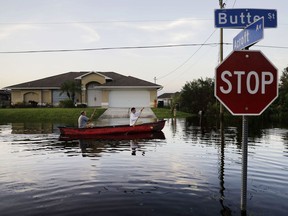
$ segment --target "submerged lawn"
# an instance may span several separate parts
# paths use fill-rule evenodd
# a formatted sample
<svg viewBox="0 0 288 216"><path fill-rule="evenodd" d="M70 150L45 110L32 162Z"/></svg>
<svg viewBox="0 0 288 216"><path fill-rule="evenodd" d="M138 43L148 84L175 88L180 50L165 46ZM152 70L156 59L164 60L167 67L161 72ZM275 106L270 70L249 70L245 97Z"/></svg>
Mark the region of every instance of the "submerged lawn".
<svg viewBox="0 0 288 216"><path fill-rule="evenodd" d="M86 109L80 108L4 108L0 110L0 123L25 122L76 122L80 114L81 110L85 110L87 112L87 116L90 117L95 109L93 108L84 108ZM152 110L159 119L165 118L169 118L173 117L170 109L160 108L153 108ZM97 108L93 119L97 119L106 109L102 108ZM181 112L177 112L177 117L187 117L192 115Z"/></svg>
<svg viewBox="0 0 288 216"><path fill-rule="evenodd" d="M7 109L0 109L0 122L4 122L8 123L13 122L72 122L77 121L81 111L83 108L11 108ZM94 117L95 119L99 117L99 116L106 110L101 108L97 109L96 110ZM87 116L91 116L94 110L94 108L86 108L84 109L87 113Z"/></svg>

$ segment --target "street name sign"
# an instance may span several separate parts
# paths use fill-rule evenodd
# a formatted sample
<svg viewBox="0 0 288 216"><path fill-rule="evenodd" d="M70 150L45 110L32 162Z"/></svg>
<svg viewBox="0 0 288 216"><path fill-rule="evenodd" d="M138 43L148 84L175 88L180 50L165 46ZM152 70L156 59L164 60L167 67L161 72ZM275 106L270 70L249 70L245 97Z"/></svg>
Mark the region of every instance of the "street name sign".
<svg viewBox="0 0 288 216"><path fill-rule="evenodd" d="M262 39L263 39L264 35L264 19L263 17L249 25L238 34L233 40L233 50L241 50L249 47L253 45Z"/></svg>
<svg viewBox="0 0 288 216"><path fill-rule="evenodd" d="M215 88L214 93L216 98L234 115L259 115L278 97L278 74L277 69L264 55L261 51L256 51L244 50L242 51L234 51L216 68L215 77Z"/></svg>
<svg viewBox="0 0 288 216"><path fill-rule="evenodd" d="M273 9L216 9L214 12L215 20L214 18L216 28L244 28L249 25L256 21L263 16L264 20L264 24L265 28L276 28L277 26L277 10Z"/></svg>

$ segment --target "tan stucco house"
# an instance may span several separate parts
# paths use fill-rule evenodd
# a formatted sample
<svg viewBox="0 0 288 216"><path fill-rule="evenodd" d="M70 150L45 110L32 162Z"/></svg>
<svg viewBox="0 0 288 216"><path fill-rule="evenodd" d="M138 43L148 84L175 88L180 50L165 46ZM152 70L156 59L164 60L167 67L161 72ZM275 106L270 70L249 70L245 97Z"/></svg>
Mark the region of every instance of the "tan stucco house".
<svg viewBox="0 0 288 216"><path fill-rule="evenodd" d="M80 82L82 91L81 94L76 95L76 103L85 104L90 107L102 107L106 108L111 107L130 107L134 106L145 107L153 107L157 100L157 90L161 89L162 86L143 80L130 76L126 76L113 72L69 72L67 73L61 74L41 79L10 86L6 87L6 88L11 90L11 103L14 104L32 101L36 101L39 104L50 104L54 106L57 106L61 100L67 99L67 95L65 94L60 95L61 91L61 84L66 81L71 81Z"/></svg>

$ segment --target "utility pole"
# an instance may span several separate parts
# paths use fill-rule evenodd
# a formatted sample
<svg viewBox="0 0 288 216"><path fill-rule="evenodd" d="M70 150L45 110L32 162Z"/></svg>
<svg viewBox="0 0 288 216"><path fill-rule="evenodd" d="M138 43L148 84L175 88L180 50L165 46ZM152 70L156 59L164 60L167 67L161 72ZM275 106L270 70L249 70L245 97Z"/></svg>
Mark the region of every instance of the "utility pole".
<svg viewBox="0 0 288 216"><path fill-rule="evenodd" d="M220 28L220 64L223 60L223 28ZM224 8L223 0L219 0L219 3L220 9Z"/></svg>
<svg viewBox="0 0 288 216"><path fill-rule="evenodd" d="M220 126L221 140L221 144L224 145L224 116L223 112L224 112L223 106L220 102L220 116L219 114L220 120ZM220 65L223 60L223 28L220 28L220 63L219 63ZM220 9L224 8L223 0L219 0L219 3Z"/></svg>

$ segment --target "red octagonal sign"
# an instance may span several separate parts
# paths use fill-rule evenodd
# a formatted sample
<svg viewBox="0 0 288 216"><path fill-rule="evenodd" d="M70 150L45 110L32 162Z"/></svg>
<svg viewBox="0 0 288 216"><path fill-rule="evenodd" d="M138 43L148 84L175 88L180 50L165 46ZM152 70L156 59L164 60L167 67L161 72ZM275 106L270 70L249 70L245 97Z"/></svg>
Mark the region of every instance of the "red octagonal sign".
<svg viewBox="0 0 288 216"><path fill-rule="evenodd" d="M215 90L214 92L217 99L234 115L259 115L278 97L278 82L277 69L264 55L261 51L251 51L245 50L243 51L234 51L216 68L215 85Z"/></svg>

